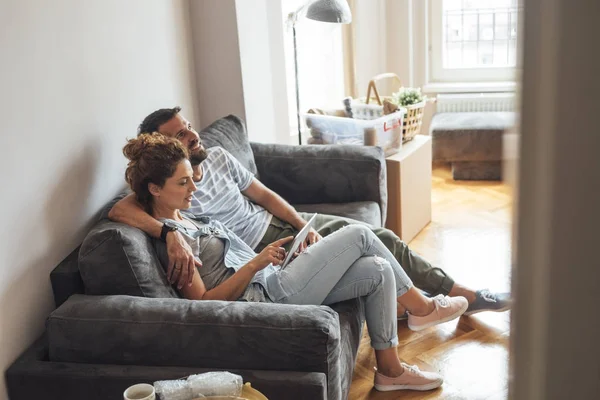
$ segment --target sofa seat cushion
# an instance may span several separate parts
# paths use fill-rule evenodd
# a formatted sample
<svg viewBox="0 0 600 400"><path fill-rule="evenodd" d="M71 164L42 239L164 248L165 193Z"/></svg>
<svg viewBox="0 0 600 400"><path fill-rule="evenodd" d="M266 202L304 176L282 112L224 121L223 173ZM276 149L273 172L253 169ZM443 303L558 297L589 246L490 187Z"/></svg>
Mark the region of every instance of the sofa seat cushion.
<svg viewBox="0 0 600 400"><path fill-rule="evenodd" d="M381 212L379 204L373 201L359 201L361 202L341 203L302 204L293 206L300 212L326 214L339 216L365 222L375 227L381 227Z"/></svg>
<svg viewBox="0 0 600 400"><path fill-rule="evenodd" d="M460 112L458 113L439 113L434 116L431 123L430 130L433 141L432 148L434 161L452 162L457 161L497 161L502 160L502 134L514 124L514 113L510 112Z"/></svg>
<svg viewBox="0 0 600 400"><path fill-rule="evenodd" d="M199 134L203 143L206 148L217 146L222 147L230 153L247 169L257 177L257 169L252 149L248 140L248 137L244 122L238 116L230 115L214 122L202 130Z"/></svg>
<svg viewBox="0 0 600 400"><path fill-rule="evenodd" d="M140 230L126 225L103 219L98 222L87 235L82 244L79 253L78 264L86 295L126 295L146 297L171 298L179 297L175 290L170 286L166 278L166 274L159 260L149 237Z"/></svg>

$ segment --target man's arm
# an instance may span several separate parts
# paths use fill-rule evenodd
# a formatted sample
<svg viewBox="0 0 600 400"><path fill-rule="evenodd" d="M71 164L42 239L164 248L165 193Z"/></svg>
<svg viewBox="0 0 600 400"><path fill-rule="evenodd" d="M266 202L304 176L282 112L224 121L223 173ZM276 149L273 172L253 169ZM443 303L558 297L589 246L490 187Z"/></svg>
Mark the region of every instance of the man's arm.
<svg viewBox="0 0 600 400"><path fill-rule="evenodd" d="M134 194L129 194L115 204L109 212L108 216L112 221L123 223L139 229L151 236L156 238L160 238L161 231L163 223L150 216L136 199Z"/></svg>
<svg viewBox="0 0 600 400"><path fill-rule="evenodd" d="M290 204L276 193L271 190L255 178L248 188L242 192L246 196L252 201L260 205L278 218L289 223L300 231L307 223ZM313 244L320 240L321 236L312 228L307 237L305 245Z"/></svg>
<svg viewBox="0 0 600 400"><path fill-rule="evenodd" d="M173 285L177 281L179 290L186 284L191 285L196 266L200 267L202 263L195 259L191 248L183 238L181 233L172 231L167 234L166 246L169 262L167 272L167 277ZM135 194L130 194L118 202L117 202L109 212L108 217L113 221L126 224L139 229L151 236L156 238L160 238L163 223L157 220L145 212L143 208L135 198Z"/></svg>

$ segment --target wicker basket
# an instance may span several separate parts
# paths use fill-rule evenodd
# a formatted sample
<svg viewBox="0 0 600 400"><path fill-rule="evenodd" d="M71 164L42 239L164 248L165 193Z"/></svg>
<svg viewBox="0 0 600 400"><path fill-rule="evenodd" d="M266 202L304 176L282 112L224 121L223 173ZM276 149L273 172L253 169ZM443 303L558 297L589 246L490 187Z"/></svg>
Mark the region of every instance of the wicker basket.
<svg viewBox="0 0 600 400"><path fill-rule="evenodd" d="M402 142L404 143L413 139L416 135L420 133L425 106L426 106L428 100L423 100L422 102L407 106L401 106L408 109L403 122ZM392 79L398 83L399 87L401 87L401 81L397 74L393 73L385 73L376 76L371 79L368 86L367 95L364 99L365 104L369 107L369 102L374 101L378 106L376 112L383 114L383 100L391 100L391 96L381 96L377 88L376 83L383 79ZM374 110L373 104L368 109ZM372 98L371 92L373 92L373 96Z"/></svg>

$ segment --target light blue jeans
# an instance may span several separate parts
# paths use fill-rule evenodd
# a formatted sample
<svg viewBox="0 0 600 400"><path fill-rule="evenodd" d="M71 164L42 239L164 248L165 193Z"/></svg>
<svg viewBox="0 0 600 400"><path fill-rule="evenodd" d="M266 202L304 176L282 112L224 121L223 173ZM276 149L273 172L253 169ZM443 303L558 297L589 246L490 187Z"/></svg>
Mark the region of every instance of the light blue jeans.
<svg viewBox="0 0 600 400"><path fill-rule="evenodd" d="M365 297L365 308L367 325L373 349L381 350L398 345L397 330L397 303L396 298L406 293L413 285L411 281L392 254L369 228L361 225L349 225L329 235L303 252L284 269L267 277L267 292L272 301L279 303L309 305L327 305L354 298Z"/></svg>

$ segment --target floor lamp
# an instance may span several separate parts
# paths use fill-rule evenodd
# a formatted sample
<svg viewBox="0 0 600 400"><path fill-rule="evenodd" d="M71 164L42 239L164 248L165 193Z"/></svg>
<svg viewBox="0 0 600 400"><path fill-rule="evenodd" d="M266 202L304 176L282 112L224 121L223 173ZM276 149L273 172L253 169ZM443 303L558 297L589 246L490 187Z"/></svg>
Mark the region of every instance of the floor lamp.
<svg viewBox="0 0 600 400"><path fill-rule="evenodd" d="M303 16L309 19L321 22L330 23L347 24L352 22L352 16L350 8L346 0L314 0L307 1L304 5L294 12L289 14L288 21L292 25L293 35L294 57L295 82L296 96L296 105L298 129L298 144L302 145L300 114L300 105L298 69L297 44L296 37L296 25L299 19Z"/></svg>

